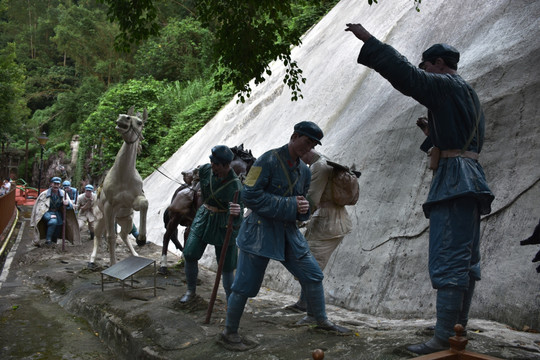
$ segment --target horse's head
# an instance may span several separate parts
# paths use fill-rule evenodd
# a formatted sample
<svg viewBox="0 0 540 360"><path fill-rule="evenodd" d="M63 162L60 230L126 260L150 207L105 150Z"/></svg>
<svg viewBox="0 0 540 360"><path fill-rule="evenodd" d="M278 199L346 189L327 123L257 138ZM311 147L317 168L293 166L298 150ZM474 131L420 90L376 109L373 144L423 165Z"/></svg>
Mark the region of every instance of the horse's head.
<svg viewBox="0 0 540 360"><path fill-rule="evenodd" d="M116 125L115 129L119 132L126 143L130 144L143 139L142 132L145 123L147 119L147 112L145 108L143 115L139 114L141 113L134 114L134 107L131 107L128 112L128 114L120 114L116 121Z"/></svg>

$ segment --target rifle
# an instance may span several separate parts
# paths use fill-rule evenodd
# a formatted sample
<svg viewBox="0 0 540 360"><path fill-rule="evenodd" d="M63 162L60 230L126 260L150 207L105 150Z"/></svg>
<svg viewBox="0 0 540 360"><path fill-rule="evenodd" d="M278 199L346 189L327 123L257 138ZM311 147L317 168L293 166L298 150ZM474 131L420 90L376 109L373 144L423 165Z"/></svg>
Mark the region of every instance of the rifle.
<svg viewBox="0 0 540 360"><path fill-rule="evenodd" d="M224 263L231 234L232 234L233 222L234 215L230 214L229 215L227 226L227 230L223 244L222 249L220 256L215 282L209 303L209 305L205 321L205 324L209 324L209 323L217 293L219 287L222 270ZM238 190L234 193L233 203L237 203L239 192Z"/></svg>

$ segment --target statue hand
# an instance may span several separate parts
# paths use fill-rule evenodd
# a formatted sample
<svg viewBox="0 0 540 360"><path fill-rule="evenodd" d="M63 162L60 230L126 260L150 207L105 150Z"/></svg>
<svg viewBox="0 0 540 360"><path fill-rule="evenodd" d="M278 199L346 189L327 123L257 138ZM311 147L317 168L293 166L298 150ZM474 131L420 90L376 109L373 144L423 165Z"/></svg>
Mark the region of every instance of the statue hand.
<svg viewBox="0 0 540 360"><path fill-rule="evenodd" d="M230 202L229 205L229 209L230 215L235 216L239 216L241 211L241 208L239 204Z"/></svg>
<svg viewBox="0 0 540 360"><path fill-rule="evenodd" d="M348 27L344 31L349 31L353 33L357 38L364 42L365 42L371 38L371 34L360 24L353 24L349 23L345 25Z"/></svg>
<svg viewBox="0 0 540 360"><path fill-rule="evenodd" d="M306 214L309 210L309 202L302 196L298 196L296 197L297 205L297 210L299 214Z"/></svg>

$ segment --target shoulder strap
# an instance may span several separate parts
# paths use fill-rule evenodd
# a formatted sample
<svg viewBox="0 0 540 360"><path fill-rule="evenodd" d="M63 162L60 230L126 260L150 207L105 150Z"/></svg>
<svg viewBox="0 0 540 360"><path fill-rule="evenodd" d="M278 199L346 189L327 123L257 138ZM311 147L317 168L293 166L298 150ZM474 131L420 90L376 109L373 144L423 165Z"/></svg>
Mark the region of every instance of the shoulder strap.
<svg viewBox="0 0 540 360"><path fill-rule="evenodd" d="M288 190L284 193L284 197L288 193L292 195L293 192L292 192L295 185L298 180L298 177L296 178L294 183L292 183L287 169L281 158L277 152L277 151L274 150L273 152L279 161L285 175L288 182L289 186Z"/></svg>
<svg viewBox="0 0 540 360"><path fill-rule="evenodd" d="M480 120L480 113L476 107L476 103L473 98L471 94L471 89L467 88L467 92L472 103L474 107L474 109L476 116L476 122L474 130L471 133L465 145L462 150L462 152L463 152L467 151L468 147L472 141L474 137L475 133L478 137L478 128ZM479 141L479 139L476 140Z"/></svg>
<svg viewBox="0 0 540 360"><path fill-rule="evenodd" d="M224 184L214 191L212 187L212 182L210 179L210 191L211 193L210 198L212 198L217 203L220 208L225 209L228 207L224 207L221 203L216 197L215 195L225 188L228 185L233 182L238 180L237 178L233 178Z"/></svg>

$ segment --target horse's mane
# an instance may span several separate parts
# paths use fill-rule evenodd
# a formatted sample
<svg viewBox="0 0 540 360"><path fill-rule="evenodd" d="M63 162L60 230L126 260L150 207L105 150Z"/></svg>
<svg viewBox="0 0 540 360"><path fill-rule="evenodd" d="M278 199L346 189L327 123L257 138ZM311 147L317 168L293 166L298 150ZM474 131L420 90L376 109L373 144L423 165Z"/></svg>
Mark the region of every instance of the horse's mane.
<svg viewBox="0 0 540 360"><path fill-rule="evenodd" d="M252 154L251 150L245 150L243 144L241 144L241 145L230 148L234 155L234 157L233 161L237 159L239 159L247 163L249 168L254 163L256 159Z"/></svg>

